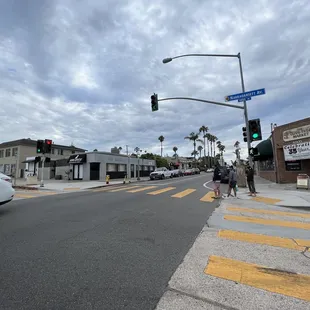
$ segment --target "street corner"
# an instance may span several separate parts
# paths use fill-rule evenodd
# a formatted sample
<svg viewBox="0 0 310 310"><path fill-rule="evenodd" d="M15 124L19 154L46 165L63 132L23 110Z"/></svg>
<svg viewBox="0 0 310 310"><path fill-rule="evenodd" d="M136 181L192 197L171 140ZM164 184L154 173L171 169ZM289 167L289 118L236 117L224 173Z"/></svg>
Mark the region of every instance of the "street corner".
<svg viewBox="0 0 310 310"><path fill-rule="evenodd" d="M255 309L258 304L264 309L307 309L310 305L310 287L309 258L304 256L305 251L309 250L310 241L297 241L299 245L287 238L271 238L267 236L254 234L244 234L237 231L231 231L206 227L197 238L194 244L172 277L169 283L168 291L177 291L179 295L172 294L166 295L162 303L169 299L176 301L179 305L182 294L184 295L183 303L195 300L203 300L206 304L237 309ZM190 297L190 301L186 300Z"/></svg>

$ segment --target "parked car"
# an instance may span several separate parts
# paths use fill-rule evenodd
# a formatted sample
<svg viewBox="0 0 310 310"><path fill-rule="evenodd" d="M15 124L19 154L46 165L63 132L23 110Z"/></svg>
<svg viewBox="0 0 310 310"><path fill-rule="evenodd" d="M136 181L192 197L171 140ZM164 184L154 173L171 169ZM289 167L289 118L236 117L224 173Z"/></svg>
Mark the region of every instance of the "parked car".
<svg viewBox="0 0 310 310"><path fill-rule="evenodd" d="M172 178L173 174L173 171L169 170L165 167L159 167L161 168L156 168L156 170L150 174L150 180L162 179L169 178L167 177Z"/></svg>
<svg viewBox="0 0 310 310"><path fill-rule="evenodd" d="M208 173L211 172L209 173L214 172L214 169L212 168L208 168L206 172Z"/></svg>
<svg viewBox="0 0 310 310"><path fill-rule="evenodd" d="M200 169L198 168L193 168L193 174L200 174Z"/></svg>
<svg viewBox="0 0 310 310"><path fill-rule="evenodd" d="M184 172L185 177L187 175L192 175L193 174L193 170L191 169L186 169Z"/></svg>
<svg viewBox="0 0 310 310"><path fill-rule="evenodd" d="M15 191L10 182L6 181L7 180L0 179L0 205L1 205L5 204L9 202L14 198L15 192Z"/></svg>
<svg viewBox="0 0 310 310"><path fill-rule="evenodd" d="M12 181L11 177L8 176L0 172L0 179L8 182L12 183Z"/></svg>

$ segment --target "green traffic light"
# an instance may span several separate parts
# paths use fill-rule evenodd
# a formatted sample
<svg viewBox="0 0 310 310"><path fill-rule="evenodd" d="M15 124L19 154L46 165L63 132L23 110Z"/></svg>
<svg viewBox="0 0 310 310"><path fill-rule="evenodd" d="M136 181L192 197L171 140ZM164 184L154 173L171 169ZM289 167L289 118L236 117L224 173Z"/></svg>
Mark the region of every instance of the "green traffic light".
<svg viewBox="0 0 310 310"><path fill-rule="evenodd" d="M251 136L255 139L257 139L259 135L257 134L259 133L255 133Z"/></svg>

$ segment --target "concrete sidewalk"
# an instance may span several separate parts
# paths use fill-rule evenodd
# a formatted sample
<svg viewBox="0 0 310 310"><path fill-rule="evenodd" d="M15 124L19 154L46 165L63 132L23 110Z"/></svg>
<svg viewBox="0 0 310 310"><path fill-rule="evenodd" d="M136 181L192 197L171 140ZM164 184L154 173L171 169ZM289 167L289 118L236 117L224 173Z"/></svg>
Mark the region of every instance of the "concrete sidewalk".
<svg viewBox="0 0 310 310"><path fill-rule="evenodd" d="M214 212L191 248L169 282L167 289L157 306L156 310L200 310L204 309L247 310L267 309L272 310L301 310L310 309L310 213L307 211L281 207L247 199L227 198L222 201L220 206Z"/></svg>
<svg viewBox="0 0 310 310"><path fill-rule="evenodd" d="M120 179L110 180L109 185L104 181L77 181L59 180L55 180L46 180L44 183L44 187L40 187L40 185L25 185L24 186L25 182L17 182L17 186L25 187L22 189L35 189L39 190L58 191L75 191L86 190L101 187L111 186L116 185L123 184L124 179ZM139 180L132 178L130 181L131 183L144 182L149 180L149 178L144 177ZM15 189L18 190L18 188Z"/></svg>
<svg viewBox="0 0 310 310"><path fill-rule="evenodd" d="M285 207L306 208L310 208L310 191L301 189L297 190L295 184L277 184L263 179L259 177L255 177L255 185L257 193L256 197L249 196L249 192L247 188L239 188L237 195L239 199L246 200L250 200L267 204L281 206Z"/></svg>

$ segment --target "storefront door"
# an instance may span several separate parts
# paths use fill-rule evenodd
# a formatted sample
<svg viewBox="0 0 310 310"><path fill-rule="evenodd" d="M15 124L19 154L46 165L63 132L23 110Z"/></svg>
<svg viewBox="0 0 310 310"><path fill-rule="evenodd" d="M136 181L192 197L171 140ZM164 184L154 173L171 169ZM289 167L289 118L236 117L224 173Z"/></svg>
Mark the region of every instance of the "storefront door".
<svg viewBox="0 0 310 310"><path fill-rule="evenodd" d="M83 178L83 164L77 164L73 165L73 180L82 180Z"/></svg>

